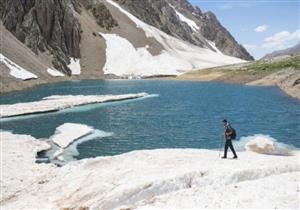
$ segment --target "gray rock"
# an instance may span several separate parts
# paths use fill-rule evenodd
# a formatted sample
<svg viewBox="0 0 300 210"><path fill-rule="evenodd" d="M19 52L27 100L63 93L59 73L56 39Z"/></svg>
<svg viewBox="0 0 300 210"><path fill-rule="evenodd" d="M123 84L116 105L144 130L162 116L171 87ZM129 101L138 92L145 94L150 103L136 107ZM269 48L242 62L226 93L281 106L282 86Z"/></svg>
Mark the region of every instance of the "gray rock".
<svg viewBox="0 0 300 210"><path fill-rule="evenodd" d="M214 42L215 43L217 48L221 50L224 54L236 57L247 60L254 60L254 59L247 51L243 46L237 43L237 42L232 35L228 32L226 28L223 27L216 17L212 12L205 12L201 18L200 27L201 34L207 39Z"/></svg>
<svg viewBox="0 0 300 210"><path fill-rule="evenodd" d="M79 46L81 37L80 33L81 29L78 17L78 12L80 12L80 4L75 0L1 0L0 9L1 14L0 15L5 27L15 35L20 41L24 43L35 53L43 52L47 50L53 54L53 65L59 70L60 70L66 74L70 74L71 72L67 65L70 62L68 57L73 57L80 58L80 48Z"/></svg>
<svg viewBox="0 0 300 210"><path fill-rule="evenodd" d="M117 27L118 26L118 22L112 17L112 15L105 5L105 4L99 1L91 0L81 0L81 2L84 6L86 9L90 10L95 18L98 25L103 28L110 31L113 27Z"/></svg>

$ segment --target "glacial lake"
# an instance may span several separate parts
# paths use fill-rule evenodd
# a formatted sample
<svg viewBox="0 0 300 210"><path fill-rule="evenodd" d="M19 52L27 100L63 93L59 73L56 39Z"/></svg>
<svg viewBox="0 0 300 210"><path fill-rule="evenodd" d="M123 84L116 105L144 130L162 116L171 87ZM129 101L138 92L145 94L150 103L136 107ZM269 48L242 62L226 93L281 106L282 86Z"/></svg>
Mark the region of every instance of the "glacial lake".
<svg viewBox="0 0 300 210"><path fill-rule="evenodd" d="M9 120L1 120L1 130L8 130L18 134L28 134L38 138L48 138L55 133L55 128L65 123L77 123L89 125L98 130L112 134L104 135L100 132L88 141L83 142L77 146L78 153L77 159L100 156L115 155L135 150L165 148L195 148L216 149L220 147L221 136L223 132L222 118L228 119L236 130L238 135L235 144L239 145L240 137L261 134L269 135L280 142L300 149L300 101L289 96L276 87L258 87L210 82L171 81L153 80L87 80L85 81L72 81L40 86L20 92L15 92L0 95L1 104L8 104L38 100L51 95L71 95L120 94L146 92L152 95L143 99L111 103L99 105L90 105L61 112L44 114L31 117L22 117Z"/></svg>

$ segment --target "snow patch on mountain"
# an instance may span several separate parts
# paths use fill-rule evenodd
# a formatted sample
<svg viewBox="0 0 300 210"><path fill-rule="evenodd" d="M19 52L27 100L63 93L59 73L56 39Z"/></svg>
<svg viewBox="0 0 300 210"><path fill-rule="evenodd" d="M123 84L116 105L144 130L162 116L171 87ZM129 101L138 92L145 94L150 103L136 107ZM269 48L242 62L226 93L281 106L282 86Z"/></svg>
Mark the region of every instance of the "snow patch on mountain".
<svg viewBox="0 0 300 210"><path fill-rule="evenodd" d="M142 76L161 75L177 75L178 71L173 67L175 66L179 67L183 69L190 64L180 61L166 52L164 51L160 54L156 56L152 56L146 47L138 48L137 49L126 39L115 34L106 34L100 33L106 41L107 48L106 51L106 63L103 69L105 74L114 74L118 76L125 76L129 78L133 77Z"/></svg>
<svg viewBox="0 0 300 210"><path fill-rule="evenodd" d="M222 54L223 54L216 46L216 45L213 41L207 40L206 40L209 44L217 53Z"/></svg>
<svg viewBox="0 0 300 210"><path fill-rule="evenodd" d="M24 80L35 79L39 78L34 74L18 65L6 57L2 54L0 52L0 62L5 64L8 67L10 71L10 75L16 78Z"/></svg>
<svg viewBox="0 0 300 210"><path fill-rule="evenodd" d="M61 72L55 69L48 68L47 71L47 73L54 77L64 77L65 75Z"/></svg>
<svg viewBox="0 0 300 210"><path fill-rule="evenodd" d="M193 31L198 32L196 31L200 30L199 26L192 20L188 18L181 13L177 11L175 7L170 4L169 3L170 7L172 7L173 8L176 14L182 22L184 22L188 24Z"/></svg>
<svg viewBox="0 0 300 210"><path fill-rule="evenodd" d="M151 55L146 48L141 48L135 49L131 43L127 40L114 34L101 34L106 39L107 45L106 53L107 61L104 67L104 72L114 74L120 76L132 75L137 76L164 75L177 75L189 70L196 69L200 69L230 64L246 62L243 60L217 53L205 48L201 48L171 36L163 32L158 29L143 22L125 10L116 3L110 0L107 0L107 2L119 9L123 13L129 17L135 24L145 32L146 36L156 39L161 44L165 50L162 50L160 55L154 56ZM118 65L114 62L118 60Z"/></svg>
<svg viewBox="0 0 300 210"><path fill-rule="evenodd" d="M70 60L70 64L67 66L70 68L72 76L73 75L80 75L81 73L80 59L76 58L72 58L71 56Z"/></svg>

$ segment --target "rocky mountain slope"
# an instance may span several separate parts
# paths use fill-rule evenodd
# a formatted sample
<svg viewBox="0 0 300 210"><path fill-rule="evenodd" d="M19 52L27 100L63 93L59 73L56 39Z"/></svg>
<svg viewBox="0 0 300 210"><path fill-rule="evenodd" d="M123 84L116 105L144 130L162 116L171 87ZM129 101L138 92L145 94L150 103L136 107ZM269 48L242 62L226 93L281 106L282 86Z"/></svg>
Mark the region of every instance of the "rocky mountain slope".
<svg viewBox="0 0 300 210"><path fill-rule="evenodd" d="M246 60L254 60L252 56L247 52L243 46L239 45L233 37L221 24L217 19L217 18L211 11L203 13L199 7L194 7L186 0L169 0L159 1L145 0L141 1L133 0L115 0L133 14L145 22L158 28L166 33L179 38L201 47L205 47L210 49L216 51L215 47L225 54ZM195 23L194 26L187 21L188 18ZM181 21L186 17L186 21Z"/></svg>
<svg viewBox="0 0 300 210"><path fill-rule="evenodd" d="M293 55L300 54L300 41L299 43L292 47L286 49L275 51L271 53L265 55L262 59L268 59L280 56L286 56L286 55L288 56Z"/></svg>
<svg viewBox="0 0 300 210"><path fill-rule="evenodd" d="M135 77L157 75L176 75L182 72L196 68L203 68L240 62L253 59L245 49L237 43L227 30L222 26L211 12L204 13L197 7L193 7L187 0L166 0L156 1L144 0L140 1L134 0L46 0L2 0L0 4L1 52L0 70L1 74L1 91L7 91L31 86L37 84L76 78L80 79L109 77L113 76L126 77Z"/></svg>
<svg viewBox="0 0 300 210"><path fill-rule="evenodd" d="M49 51L53 57L52 63L54 67L69 75L71 74L70 70L67 66L70 62L70 57L80 58L80 50L79 46L81 37L80 32L80 24L76 13L79 12L79 5L75 3L75 1L68 0L62 1L43 1L33 0L19 1L3 0L1 7L1 18L6 29L13 33L16 37L36 54L42 53L46 51Z"/></svg>

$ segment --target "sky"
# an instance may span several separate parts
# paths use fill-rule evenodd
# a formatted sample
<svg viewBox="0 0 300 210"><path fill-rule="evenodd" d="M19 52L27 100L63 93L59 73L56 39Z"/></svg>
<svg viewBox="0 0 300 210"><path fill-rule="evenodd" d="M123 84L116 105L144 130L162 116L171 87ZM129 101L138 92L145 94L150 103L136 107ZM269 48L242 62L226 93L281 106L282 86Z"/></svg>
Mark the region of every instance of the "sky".
<svg viewBox="0 0 300 210"><path fill-rule="evenodd" d="M215 14L221 23L233 36L236 40L246 48L257 60L267 53L293 46L300 41L300 0L221 0L188 0L195 6L199 6L202 12L211 11Z"/></svg>

